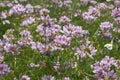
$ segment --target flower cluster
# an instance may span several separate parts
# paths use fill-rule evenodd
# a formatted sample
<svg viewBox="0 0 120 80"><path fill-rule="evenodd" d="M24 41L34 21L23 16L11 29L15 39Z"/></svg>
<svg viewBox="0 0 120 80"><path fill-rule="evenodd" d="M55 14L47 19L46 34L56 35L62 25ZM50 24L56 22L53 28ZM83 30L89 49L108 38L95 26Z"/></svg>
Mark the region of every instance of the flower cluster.
<svg viewBox="0 0 120 80"><path fill-rule="evenodd" d="M97 16L100 16L100 12L97 8L91 7L88 9L88 12L84 12L82 15L83 19L87 21L88 22L95 21L97 18Z"/></svg>
<svg viewBox="0 0 120 80"><path fill-rule="evenodd" d="M106 10L106 9L111 9L111 6L108 6L105 3L100 3L96 5L95 7L91 6L88 8L88 12L84 12L82 13L82 17L86 21L88 22L96 21L98 17L100 17L101 16L102 11ZM85 0L85 1L88 1L88 0ZM84 1L84 0L83 0ZM91 1L91 0L90 0Z"/></svg>
<svg viewBox="0 0 120 80"><path fill-rule="evenodd" d="M72 2L72 0L63 0L65 1L59 0L52 0L52 2L56 4L60 7L70 7L70 5Z"/></svg>
<svg viewBox="0 0 120 80"><path fill-rule="evenodd" d="M6 74L10 72L10 68L7 66L9 65L3 64L0 63L0 77L1 77Z"/></svg>
<svg viewBox="0 0 120 80"><path fill-rule="evenodd" d="M84 41L80 41L80 45L81 43L80 47L74 48L76 52L76 53L74 54L78 56L78 60L80 55L80 58L84 58L88 57L93 58L93 57L96 53L97 51L93 45L92 43L91 45L91 43L88 39ZM84 43L86 44L83 44Z"/></svg>
<svg viewBox="0 0 120 80"><path fill-rule="evenodd" d="M49 75L44 75L42 78L42 80L55 80L55 78L53 76Z"/></svg>
<svg viewBox="0 0 120 80"><path fill-rule="evenodd" d="M93 69L94 77L100 80L104 80L105 79L110 80L114 80L116 78L116 74L114 68L115 67L116 69L117 65L117 61L112 57L110 58L109 56L105 56L100 62L97 62L91 66Z"/></svg>
<svg viewBox="0 0 120 80"><path fill-rule="evenodd" d="M13 44L7 43L9 44L5 44L4 49L7 53L12 53L14 55L19 53L19 46L15 45L17 44Z"/></svg>
<svg viewBox="0 0 120 80"><path fill-rule="evenodd" d="M81 5L85 5L84 6L88 5L88 3L96 4L97 2L94 0L81 0Z"/></svg>
<svg viewBox="0 0 120 80"><path fill-rule="evenodd" d="M120 1L118 0L114 0L115 7L120 7Z"/></svg>
<svg viewBox="0 0 120 80"><path fill-rule="evenodd" d="M116 9L112 10L111 16L115 17L114 18L114 20L118 25L120 22L120 8L114 8Z"/></svg>
<svg viewBox="0 0 120 80"><path fill-rule="evenodd" d="M98 33L98 36L106 38L112 38L112 34L110 32L113 27L113 24L109 22L102 22L100 25L100 29Z"/></svg>
<svg viewBox="0 0 120 80"><path fill-rule="evenodd" d="M30 77L26 76L28 75L24 75L19 79L22 80L30 80Z"/></svg>
<svg viewBox="0 0 120 80"><path fill-rule="evenodd" d="M25 12L28 14L29 12L29 14L34 12L34 8L31 4L27 4L25 7L26 12L25 10Z"/></svg>
<svg viewBox="0 0 120 80"><path fill-rule="evenodd" d="M23 21L21 25L24 26L26 26L30 25L35 22L35 19L33 17L29 17L29 18Z"/></svg>
<svg viewBox="0 0 120 80"><path fill-rule="evenodd" d="M70 37L66 37L65 35L60 36L62 35L58 36L56 36L54 40L54 42L63 46L70 46L70 39L71 41Z"/></svg>
<svg viewBox="0 0 120 80"><path fill-rule="evenodd" d="M18 14L19 15L25 12L25 7L21 4L16 4L18 5L14 5L11 9L10 8L9 15Z"/></svg>
<svg viewBox="0 0 120 80"><path fill-rule="evenodd" d="M67 17L65 16L61 16L59 22L62 23L66 23L64 24L70 23L71 20Z"/></svg>
<svg viewBox="0 0 120 80"><path fill-rule="evenodd" d="M32 41L33 38L29 31L28 30L24 30L20 32L21 37L20 37L18 41L18 45L22 47L26 47L30 45L33 40Z"/></svg>

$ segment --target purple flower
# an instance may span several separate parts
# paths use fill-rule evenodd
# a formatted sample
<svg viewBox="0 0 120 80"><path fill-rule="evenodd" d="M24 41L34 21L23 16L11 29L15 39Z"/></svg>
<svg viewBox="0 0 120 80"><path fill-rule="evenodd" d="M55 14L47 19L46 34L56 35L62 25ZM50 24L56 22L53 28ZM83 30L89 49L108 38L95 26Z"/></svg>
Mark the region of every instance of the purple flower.
<svg viewBox="0 0 120 80"><path fill-rule="evenodd" d="M95 0L81 0L80 4L81 2L80 6L81 5L85 6L88 5L88 3L96 4L98 2Z"/></svg>
<svg viewBox="0 0 120 80"><path fill-rule="evenodd" d="M43 23L42 25L45 27L52 27L50 26L54 24L53 20L54 21L55 20L49 17L51 16L47 15L45 16L41 16L41 18L40 18Z"/></svg>
<svg viewBox="0 0 120 80"><path fill-rule="evenodd" d="M75 55L77 55L81 57L82 58L86 58L87 56L91 58L93 58L93 57L96 53L97 51L93 45L94 44L91 44L89 40L84 41L86 42L81 41L81 43L80 47L75 48L76 52Z"/></svg>
<svg viewBox="0 0 120 80"><path fill-rule="evenodd" d="M19 46L25 46L26 47L31 44L31 43L33 39L33 37L28 30L22 30L24 31L20 32L21 37L18 41Z"/></svg>
<svg viewBox="0 0 120 80"><path fill-rule="evenodd" d="M83 30L81 26L73 26L73 30L71 34L74 36L72 37L83 37L85 35L89 34L88 30Z"/></svg>
<svg viewBox="0 0 120 80"><path fill-rule="evenodd" d="M98 3L97 8L99 9L97 10L103 11L109 8L108 7L105 3Z"/></svg>
<svg viewBox="0 0 120 80"><path fill-rule="evenodd" d="M74 37L84 37L82 36L88 34L88 31L87 30L83 30L81 26L75 26L71 24L67 24L69 25L64 25L63 27L63 31L64 35Z"/></svg>
<svg viewBox="0 0 120 80"><path fill-rule="evenodd" d="M92 15L88 12L84 12L82 15L83 19L87 21L88 22L94 21L98 18Z"/></svg>
<svg viewBox="0 0 120 80"><path fill-rule="evenodd" d="M56 24L55 24L51 26L50 29L52 32L52 34L55 34L61 31L61 26Z"/></svg>
<svg viewBox="0 0 120 80"><path fill-rule="evenodd" d="M65 23L70 23L71 20L67 17L65 16L61 16L59 22L62 23L67 24Z"/></svg>
<svg viewBox="0 0 120 80"><path fill-rule="evenodd" d="M47 38L51 37L51 36L56 34L60 32L61 28L62 27L56 24L50 26L52 27L44 27L44 25L42 24L40 25L38 25L36 31L37 32L42 36L47 36Z"/></svg>
<svg viewBox="0 0 120 80"><path fill-rule="evenodd" d="M116 7L120 7L120 1L118 0L114 0L114 4Z"/></svg>
<svg viewBox="0 0 120 80"><path fill-rule="evenodd" d="M43 16L44 16L48 15L50 11L48 9L44 8L40 10L40 15Z"/></svg>
<svg viewBox="0 0 120 80"><path fill-rule="evenodd" d="M37 32L42 36L45 34L44 27L42 24L40 25L38 25L36 31Z"/></svg>
<svg viewBox="0 0 120 80"><path fill-rule="evenodd" d="M42 42L37 42L36 45L37 50L39 50L42 54L47 55L51 55L51 53L50 46L45 44L40 43Z"/></svg>
<svg viewBox="0 0 120 80"><path fill-rule="evenodd" d="M110 58L109 56L105 56L100 62L97 62L95 63L91 66L93 70L94 76L94 77L99 79L100 80L106 79L107 78L109 80L114 80L116 78L116 74L113 68L113 65L116 69L117 65L117 60L116 60L112 57Z"/></svg>
<svg viewBox="0 0 120 80"><path fill-rule="evenodd" d="M109 22L104 22L100 24L100 30L98 31L98 35L99 37L108 38L112 38L112 33L111 35L110 31L113 27L113 24Z"/></svg>
<svg viewBox="0 0 120 80"><path fill-rule="evenodd" d="M55 78L53 76L49 75L44 75L42 78L42 80L55 80Z"/></svg>
<svg viewBox="0 0 120 80"><path fill-rule="evenodd" d="M72 0L67 0L61 1L63 0L59 1L61 0L52 0L52 2L56 4L60 7L70 7L70 5L72 2Z"/></svg>
<svg viewBox="0 0 120 80"><path fill-rule="evenodd" d="M32 24L36 21L35 20L33 17L29 17L29 18L23 21L21 25L23 26L27 26Z"/></svg>
<svg viewBox="0 0 120 80"><path fill-rule="evenodd" d="M26 76L28 75L24 75L19 79L22 80L30 80L30 77Z"/></svg>
<svg viewBox="0 0 120 80"><path fill-rule="evenodd" d="M52 43L52 41L49 45L51 49L51 51L59 50L63 50L63 49L59 44L55 43Z"/></svg>
<svg viewBox="0 0 120 80"><path fill-rule="evenodd" d="M88 12L90 14L94 16L100 16L100 12L99 9L98 9L94 7L89 7Z"/></svg>
<svg viewBox="0 0 120 80"><path fill-rule="evenodd" d="M10 67L9 69L8 65L4 64L0 64L0 77L1 77L6 74L10 72Z"/></svg>
<svg viewBox="0 0 120 80"><path fill-rule="evenodd" d="M18 45L14 44L7 43L6 45L5 43L4 50L8 53L12 53L14 55L19 53L19 49Z"/></svg>
<svg viewBox="0 0 120 80"><path fill-rule="evenodd" d="M26 13L33 13L34 11L34 9L32 5L31 4L27 4L25 7L26 9Z"/></svg>
<svg viewBox="0 0 120 80"><path fill-rule="evenodd" d="M72 2L72 0L64 0L63 5L64 6L69 7Z"/></svg>
<svg viewBox="0 0 120 80"><path fill-rule="evenodd" d="M112 33L111 35L110 31L104 31L100 30L98 33L98 36L104 38L108 39L106 38L112 38Z"/></svg>
<svg viewBox="0 0 120 80"><path fill-rule="evenodd" d="M30 45L31 43L31 48L35 50L37 49L37 43L32 41L31 41Z"/></svg>
<svg viewBox="0 0 120 80"><path fill-rule="evenodd" d="M114 19L115 23L119 24L120 22L120 17L118 17Z"/></svg>
<svg viewBox="0 0 120 80"><path fill-rule="evenodd" d="M6 19L7 17L7 12L2 12L0 16L1 19Z"/></svg>
<svg viewBox="0 0 120 80"><path fill-rule="evenodd" d="M112 11L111 15L114 19L115 23L119 24L120 22L120 8L116 8L113 10Z"/></svg>
<svg viewBox="0 0 120 80"><path fill-rule="evenodd" d="M74 15L76 17L81 15L81 10L78 9L78 11L77 9Z"/></svg>
<svg viewBox="0 0 120 80"><path fill-rule="evenodd" d="M67 24L69 25L64 25L63 27L63 31L66 36L70 36L74 30L74 28L75 26L71 24Z"/></svg>
<svg viewBox="0 0 120 80"><path fill-rule="evenodd" d="M116 17L114 18L119 17L120 17L120 8L116 8L112 10L111 16Z"/></svg>
<svg viewBox="0 0 120 80"><path fill-rule="evenodd" d="M10 34L7 34L3 35L4 40L5 40L9 42L15 39L14 35Z"/></svg>
<svg viewBox="0 0 120 80"><path fill-rule="evenodd" d="M24 36L22 35L26 36L30 35L30 32L27 30L22 30L24 31L20 32L20 35Z"/></svg>
<svg viewBox="0 0 120 80"><path fill-rule="evenodd" d="M9 3L11 2L7 3L7 7L10 7L10 9L13 5L13 3Z"/></svg>
<svg viewBox="0 0 120 80"><path fill-rule="evenodd" d="M63 46L70 46L70 44L71 38L64 35L58 35L60 36L56 36L54 40L54 42Z"/></svg>
<svg viewBox="0 0 120 80"><path fill-rule="evenodd" d="M37 9L41 9L43 7L39 5L35 5L34 8Z"/></svg>
<svg viewBox="0 0 120 80"><path fill-rule="evenodd" d="M9 15L18 14L19 15L25 12L25 7L24 6L20 4L18 4L14 5L11 9L10 8Z"/></svg>
<svg viewBox="0 0 120 80"><path fill-rule="evenodd" d="M30 35L26 35L25 33L26 36L20 38L18 41L19 46L23 47L21 46L25 47L28 47L31 43L33 41L33 37Z"/></svg>
<svg viewBox="0 0 120 80"><path fill-rule="evenodd" d="M100 25L100 29L102 30L106 30L104 29L109 30L113 28L113 24L109 22L102 22Z"/></svg>

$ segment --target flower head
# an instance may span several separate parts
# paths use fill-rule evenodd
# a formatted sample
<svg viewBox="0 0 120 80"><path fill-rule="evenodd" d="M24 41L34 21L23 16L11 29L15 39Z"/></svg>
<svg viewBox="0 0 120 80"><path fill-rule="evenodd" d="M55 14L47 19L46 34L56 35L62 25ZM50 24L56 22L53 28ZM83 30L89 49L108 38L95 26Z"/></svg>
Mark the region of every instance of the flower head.
<svg viewBox="0 0 120 80"><path fill-rule="evenodd" d="M30 76L29 78L27 75L23 75L20 80L30 80Z"/></svg>
<svg viewBox="0 0 120 80"><path fill-rule="evenodd" d="M44 75L42 78L42 80L55 80L55 78L53 76L49 75Z"/></svg>
<svg viewBox="0 0 120 80"><path fill-rule="evenodd" d="M71 38L64 35L58 35L60 36L56 36L54 40L54 42L63 46L70 46L70 42Z"/></svg>
<svg viewBox="0 0 120 80"><path fill-rule="evenodd" d="M10 72L10 67L9 69L8 65L4 64L0 64L0 77L1 77L6 74Z"/></svg>
<svg viewBox="0 0 120 80"><path fill-rule="evenodd" d="M91 66L93 69L94 77L99 79L100 80L104 80L106 78L109 80L114 80L116 78L116 74L113 68L113 65L116 69L117 65L117 60L116 60L112 57L110 58L109 56L105 56L100 62L97 62Z"/></svg>
<svg viewBox="0 0 120 80"><path fill-rule="evenodd" d="M17 4L15 5L10 9L9 13L10 15L17 14L19 15L25 12L25 7L21 4Z"/></svg>

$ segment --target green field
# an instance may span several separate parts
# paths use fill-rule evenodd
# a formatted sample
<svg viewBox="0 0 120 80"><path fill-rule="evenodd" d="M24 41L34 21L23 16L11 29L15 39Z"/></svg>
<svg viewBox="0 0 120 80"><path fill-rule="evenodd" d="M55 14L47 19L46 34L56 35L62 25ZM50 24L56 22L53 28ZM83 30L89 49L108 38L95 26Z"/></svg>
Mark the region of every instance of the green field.
<svg viewBox="0 0 120 80"><path fill-rule="evenodd" d="M70 0L29 0L25 1L19 0L15 0L19 2L16 2L13 0L0 0L0 80L120 80L120 26L119 28L120 21L119 16L120 18L120 10L119 6L116 7L115 1L112 0L108 2L105 0L85 0ZM1 67L2 63L8 65L10 71L6 71L6 68ZM24 75L28 76L31 79L24 79L23 76ZM98 63L97 68L92 68L91 66L95 67L95 63L99 62ZM118 9L118 13L115 13L115 9ZM112 59L106 59L106 56L110 56L108 57ZM99 71L94 72L95 69ZM48 77L45 79L46 75ZM99 74L99 76L95 77ZM9 22L5 21L8 20ZM109 44L106 46L104 45ZM114 16L111 15L114 14Z"/></svg>

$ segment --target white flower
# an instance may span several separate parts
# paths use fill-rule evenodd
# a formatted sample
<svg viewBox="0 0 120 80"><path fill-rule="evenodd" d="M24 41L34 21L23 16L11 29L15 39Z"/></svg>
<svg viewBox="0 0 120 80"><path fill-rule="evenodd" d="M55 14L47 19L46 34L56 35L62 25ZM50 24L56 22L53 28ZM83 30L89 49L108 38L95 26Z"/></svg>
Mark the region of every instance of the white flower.
<svg viewBox="0 0 120 80"><path fill-rule="evenodd" d="M113 48L113 43L114 37L111 41L111 43L108 43L103 46L105 47L109 50L112 50Z"/></svg>
<svg viewBox="0 0 120 80"><path fill-rule="evenodd" d="M104 47L106 47L108 50L112 50L113 48L113 44L109 43L107 44L105 44Z"/></svg>

